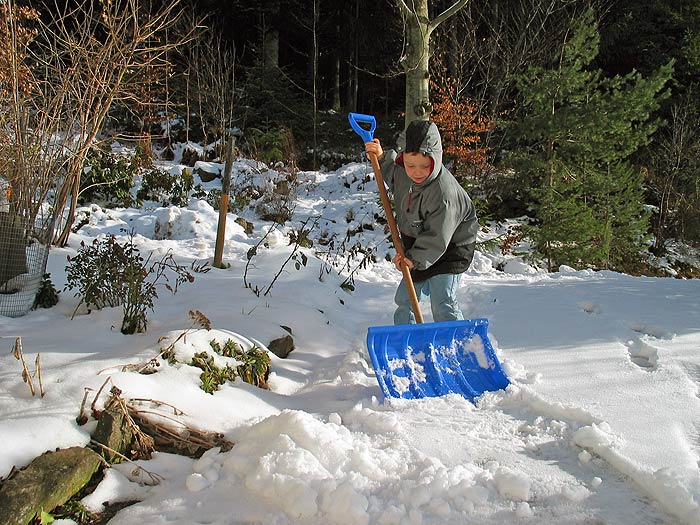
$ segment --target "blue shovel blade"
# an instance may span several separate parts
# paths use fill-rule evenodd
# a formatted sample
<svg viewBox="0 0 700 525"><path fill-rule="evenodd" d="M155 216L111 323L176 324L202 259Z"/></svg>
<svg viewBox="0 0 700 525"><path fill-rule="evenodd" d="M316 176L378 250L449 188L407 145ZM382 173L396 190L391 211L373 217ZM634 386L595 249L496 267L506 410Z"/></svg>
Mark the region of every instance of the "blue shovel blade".
<svg viewBox="0 0 700 525"><path fill-rule="evenodd" d="M472 402L484 392L504 389L509 383L488 337L488 319L478 319L419 324L372 327L368 328L367 347L383 394L387 397L410 399L441 396L452 393L459 394Z"/></svg>

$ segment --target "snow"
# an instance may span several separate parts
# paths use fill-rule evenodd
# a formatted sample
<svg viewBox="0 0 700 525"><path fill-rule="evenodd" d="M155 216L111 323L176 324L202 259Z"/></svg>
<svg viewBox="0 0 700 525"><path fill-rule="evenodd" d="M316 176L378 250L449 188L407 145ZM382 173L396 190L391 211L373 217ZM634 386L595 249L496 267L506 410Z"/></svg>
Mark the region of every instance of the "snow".
<svg viewBox="0 0 700 525"><path fill-rule="evenodd" d="M86 392L90 403L107 378L129 399L154 399L183 411L180 421L201 430L220 432L235 445L228 452L215 447L196 459L160 452L150 460L114 465L84 504L97 512L105 502L140 501L118 512L110 524L156 523L375 524L552 524L557 523L700 524L700 281L644 277L561 268L553 274L496 251L478 251L471 269L463 276L459 297L466 318L489 318L489 337L511 382L506 390L486 393L474 404L458 395L416 400L383 399L366 347L367 327L392 325L393 294L401 276L384 257L389 249L384 231L373 218L378 209L374 182L362 183L370 168L364 163L350 163L335 172L300 172L294 219L283 227L260 220L250 208L238 212L255 226L251 236L228 215L223 260L231 266L195 275L195 283L182 285L175 295L161 289L145 334L121 335L121 307L73 314L79 299L63 290L58 305L17 318L0 317L0 476L22 467L44 451L88 444L95 420L80 427L75 421ZM78 211L89 214L88 223L70 237L67 248L52 248L47 270L59 290L65 285L66 258L99 235L113 234L122 239L131 228L141 253L174 254L182 265L213 260L218 214L206 201L192 200L186 208L160 208L154 202L138 209L103 209L93 204ZM233 339L245 348L265 346L291 330L296 349L284 360L271 354L270 391L236 380L210 395L199 388L199 368L161 360L156 374L123 371L126 364L146 363L172 344L179 362L210 348L209 341ZM320 217L305 266L284 265L294 249L288 235L310 217ZM32 396L10 351L20 336L29 368L40 353L45 397ZM234 164L234 179L269 188L284 175L242 158ZM355 242L377 249L377 262L360 266L362 254L349 256ZM201 311L211 322L211 331L192 326L189 311ZM419 370L425 356L408 354L412 366ZM352 271L354 292L339 288ZM482 231L482 238L498 234L496 224ZM324 247L317 242L322 233L336 242ZM250 262L246 254L267 235ZM210 353L220 365L234 360ZM359 232L342 245L348 230Z"/></svg>

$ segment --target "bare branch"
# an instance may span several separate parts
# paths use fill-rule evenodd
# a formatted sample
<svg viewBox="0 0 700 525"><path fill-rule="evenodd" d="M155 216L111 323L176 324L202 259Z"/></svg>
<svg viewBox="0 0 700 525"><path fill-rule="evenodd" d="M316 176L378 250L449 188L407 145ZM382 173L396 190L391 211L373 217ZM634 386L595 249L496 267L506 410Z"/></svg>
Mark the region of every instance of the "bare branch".
<svg viewBox="0 0 700 525"><path fill-rule="evenodd" d="M428 27L429 34L433 32L440 24L457 13L461 9L464 7L469 0L457 0L453 5L446 9L440 14L431 21Z"/></svg>

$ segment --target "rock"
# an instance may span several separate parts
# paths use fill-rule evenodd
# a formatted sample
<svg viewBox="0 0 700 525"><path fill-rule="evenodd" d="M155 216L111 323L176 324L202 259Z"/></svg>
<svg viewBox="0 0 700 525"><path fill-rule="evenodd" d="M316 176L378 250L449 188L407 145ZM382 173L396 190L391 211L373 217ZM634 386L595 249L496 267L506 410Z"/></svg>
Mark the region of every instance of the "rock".
<svg viewBox="0 0 700 525"><path fill-rule="evenodd" d="M237 217L234 222L235 222L244 228L245 233L248 235L252 235L254 230L254 224L241 217Z"/></svg>
<svg viewBox="0 0 700 525"><path fill-rule="evenodd" d="M280 180L275 184L274 193L281 195L287 196L291 194L291 189L288 180Z"/></svg>
<svg viewBox="0 0 700 525"><path fill-rule="evenodd" d="M131 444L133 440L133 434L130 428L125 422L123 411L112 409L102 411L98 424L92 437L96 441L123 455L128 457L131 449ZM102 453L103 457L110 463L122 462L122 458L111 452L104 450Z"/></svg>
<svg viewBox="0 0 700 525"><path fill-rule="evenodd" d="M286 335L286 336L273 340L267 345L268 349L274 353L277 356L281 358L285 358L293 351L295 347L293 339L291 335Z"/></svg>
<svg viewBox="0 0 700 525"><path fill-rule="evenodd" d="M38 457L28 466L3 483L0 489L0 522L4 525L26 525L41 511L49 512L67 501L87 484L102 462L100 456L89 448L73 447L46 453Z"/></svg>
<svg viewBox="0 0 700 525"><path fill-rule="evenodd" d="M209 162L201 161L197 161L193 168L193 173L199 177L202 182L210 182L218 178L221 179L222 177L222 168L220 164Z"/></svg>

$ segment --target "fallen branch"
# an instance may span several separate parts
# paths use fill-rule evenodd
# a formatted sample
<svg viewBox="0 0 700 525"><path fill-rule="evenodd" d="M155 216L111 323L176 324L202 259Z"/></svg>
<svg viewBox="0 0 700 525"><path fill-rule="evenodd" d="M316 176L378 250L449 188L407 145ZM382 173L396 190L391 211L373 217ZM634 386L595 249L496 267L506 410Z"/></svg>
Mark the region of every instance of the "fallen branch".
<svg viewBox="0 0 700 525"><path fill-rule="evenodd" d="M223 434L217 432L203 431L189 426L183 422L166 414L149 410L142 410L130 404L126 404L130 415L143 431L154 438L155 447L159 450L169 451L193 457L199 457L204 451L216 447L220 447L222 451L228 451L233 447L233 443L225 438ZM155 421L153 416L164 419L171 424ZM180 428L173 428L172 423L178 426ZM155 405L161 402L154 401Z"/></svg>
<svg viewBox="0 0 700 525"><path fill-rule="evenodd" d="M136 469L131 474L139 477L141 472L145 472L150 477L153 482L148 485L156 485L166 478L165 477L156 473L149 471L141 466L136 464L135 461L127 457L115 450L97 441L91 439L90 443L117 456L126 461L136 465ZM102 458L103 463L107 466L110 466L108 462Z"/></svg>

